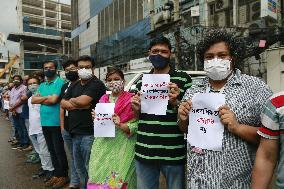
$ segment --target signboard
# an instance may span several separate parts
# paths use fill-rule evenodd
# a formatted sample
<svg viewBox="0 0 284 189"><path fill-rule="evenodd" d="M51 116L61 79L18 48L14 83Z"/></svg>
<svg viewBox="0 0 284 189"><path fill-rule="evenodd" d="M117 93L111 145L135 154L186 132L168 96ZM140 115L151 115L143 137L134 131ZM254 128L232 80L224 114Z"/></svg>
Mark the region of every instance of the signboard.
<svg viewBox="0 0 284 189"><path fill-rule="evenodd" d="M191 7L190 11L191 9L191 16L194 17L201 15L199 13L199 6L193 6L195 7Z"/></svg>
<svg viewBox="0 0 284 189"><path fill-rule="evenodd" d="M276 20L277 20L277 7L278 5L277 0L261 0L261 18L269 16L270 17Z"/></svg>

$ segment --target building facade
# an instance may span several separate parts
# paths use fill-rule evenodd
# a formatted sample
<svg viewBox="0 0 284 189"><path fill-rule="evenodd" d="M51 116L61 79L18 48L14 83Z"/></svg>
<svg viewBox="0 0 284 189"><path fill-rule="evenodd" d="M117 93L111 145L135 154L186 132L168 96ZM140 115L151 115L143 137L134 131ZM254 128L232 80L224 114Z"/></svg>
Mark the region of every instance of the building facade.
<svg viewBox="0 0 284 189"><path fill-rule="evenodd" d="M35 1L31 0L18 0L17 8L18 18L18 22L20 33L9 33L8 40L14 41L20 43L20 69L26 74L28 74L35 70L42 69L42 63L47 60L53 60L59 64L66 59L71 56L71 5L66 1L62 2L59 0L39 0Z"/></svg>
<svg viewBox="0 0 284 189"><path fill-rule="evenodd" d="M107 0L103 1L97 0L71 0L72 14L72 42L73 56L76 57L83 55L89 55L96 59L96 67L101 69L97 69L96 73L99 77L103 77L107 66L115 65L119 66L125 70L129 69L129 61L146 56L148 43L149 43L149 38L147 34L150 30L150 25L149 18L143 18L143 0Z"/></svg>

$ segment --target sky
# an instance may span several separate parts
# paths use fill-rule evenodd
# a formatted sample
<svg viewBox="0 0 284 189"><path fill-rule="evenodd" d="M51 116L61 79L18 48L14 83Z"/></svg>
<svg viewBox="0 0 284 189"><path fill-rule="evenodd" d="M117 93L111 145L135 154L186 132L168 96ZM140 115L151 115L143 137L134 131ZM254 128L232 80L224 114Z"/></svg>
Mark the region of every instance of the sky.
<svg viewBox="0 0 284 189"><path fill-rule="evenodd" d="M17 14L16 8L17 4L17 0L0 0L0 32L4 33L5 37L7 38L10 32L18 33L19 32ZM7 56L7 51L9 50L11 54L18 54L19 56L19 43L12 42L7 40L5 46L0 46L0 53L3 53L4 56ZM70 4L71 0L59 0L61 3ZM52 1L56 1L58 0L54 0Z"/></svg>
<svg viewBox="0 0 284 189"><path fill-rule="evenodd" d="M16 10L17 0L0 0L0 32L4 33L7 39L9 33L12 32L19 32L18 29L17 18L17 14ZM19 44L14 42L8 41L6 41L6 46L0 46L0 52L4 54L4 56L7 56L7 51L8 49L11 53L12 54L19 54Z"/></svg>

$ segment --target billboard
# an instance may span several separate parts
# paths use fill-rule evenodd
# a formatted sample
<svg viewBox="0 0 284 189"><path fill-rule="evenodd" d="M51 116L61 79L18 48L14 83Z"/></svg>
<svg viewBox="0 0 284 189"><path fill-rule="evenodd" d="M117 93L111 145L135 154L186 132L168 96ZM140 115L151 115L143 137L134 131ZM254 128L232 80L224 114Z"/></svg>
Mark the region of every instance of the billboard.
<svg viewBox="0 0 284 189"><path fill-rule="evenodd" d="M266 17L270 17L276 20L277 20L277 7L278 5L277 0L261 0L261 18Z"/></svg>

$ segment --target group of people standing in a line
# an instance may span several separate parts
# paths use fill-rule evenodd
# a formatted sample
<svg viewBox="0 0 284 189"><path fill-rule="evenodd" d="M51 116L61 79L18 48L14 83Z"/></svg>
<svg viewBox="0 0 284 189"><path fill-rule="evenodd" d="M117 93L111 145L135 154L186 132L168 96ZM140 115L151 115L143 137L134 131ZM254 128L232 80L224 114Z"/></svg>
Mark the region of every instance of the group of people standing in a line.
<svg viewBox="0 0 284 189"><path fill-rule="evenodd" d="M159 188L160 172L164 175L168 189L182 189L186 188L199 189L244 189L248 188L259 189L268 187L274 172L275 167L278 161L278 168L276 186L284 189L284 92L272 96L272 92L266 84L258 78L242 74L240 69L244 47L243 43L224 30L214 30L208 31L197 47L197 54L204 67L207 76L198 82L193 84L190 76L185 72L176 70L170 62L171 52L171 45L168 39L164 37L155 38L150 42L149 51L149 59L153 66L149 74L169 74L171 80L168 84L169 98L166 115L158 115L141 113L141 95L142 80L138 81L136 85L135 94L124 90L125 81L123 72L116 68L109 68L105 80L105 84L94 75L95 60L88 56L83 56L76 60L68 60L62 66L65 72L67 83L57 76L57 64L52 61L46 61L43 65L44 76L34 75L30 77L23 83L22 77L18 75L13 76L13 84L9 84L9 92L2 96L9 102L9 111L12 117L13 126L16 132L12 132L20 150L28 147L30 140L34 149L39 155L42 167L38 173L38 177L44 177L45 186L57 189L69 183L69 188L108 189L155 189ZM184 133L187 133L192 105L192 97L198 93L219 93L225 95L225 104L219 108L219 116L224 129L221 151L217 151L202 149L190 145L184 138ZM115 103L114 113L112 119L116 127L116 133L114 138L94 138L93 122L96 116L95 107L98 102L103 103ZM71 170L70 180L68 174L68 164L66 152L70 153L71 159L69 166ZM64 143L68 149L65 153Z"/></svg>

